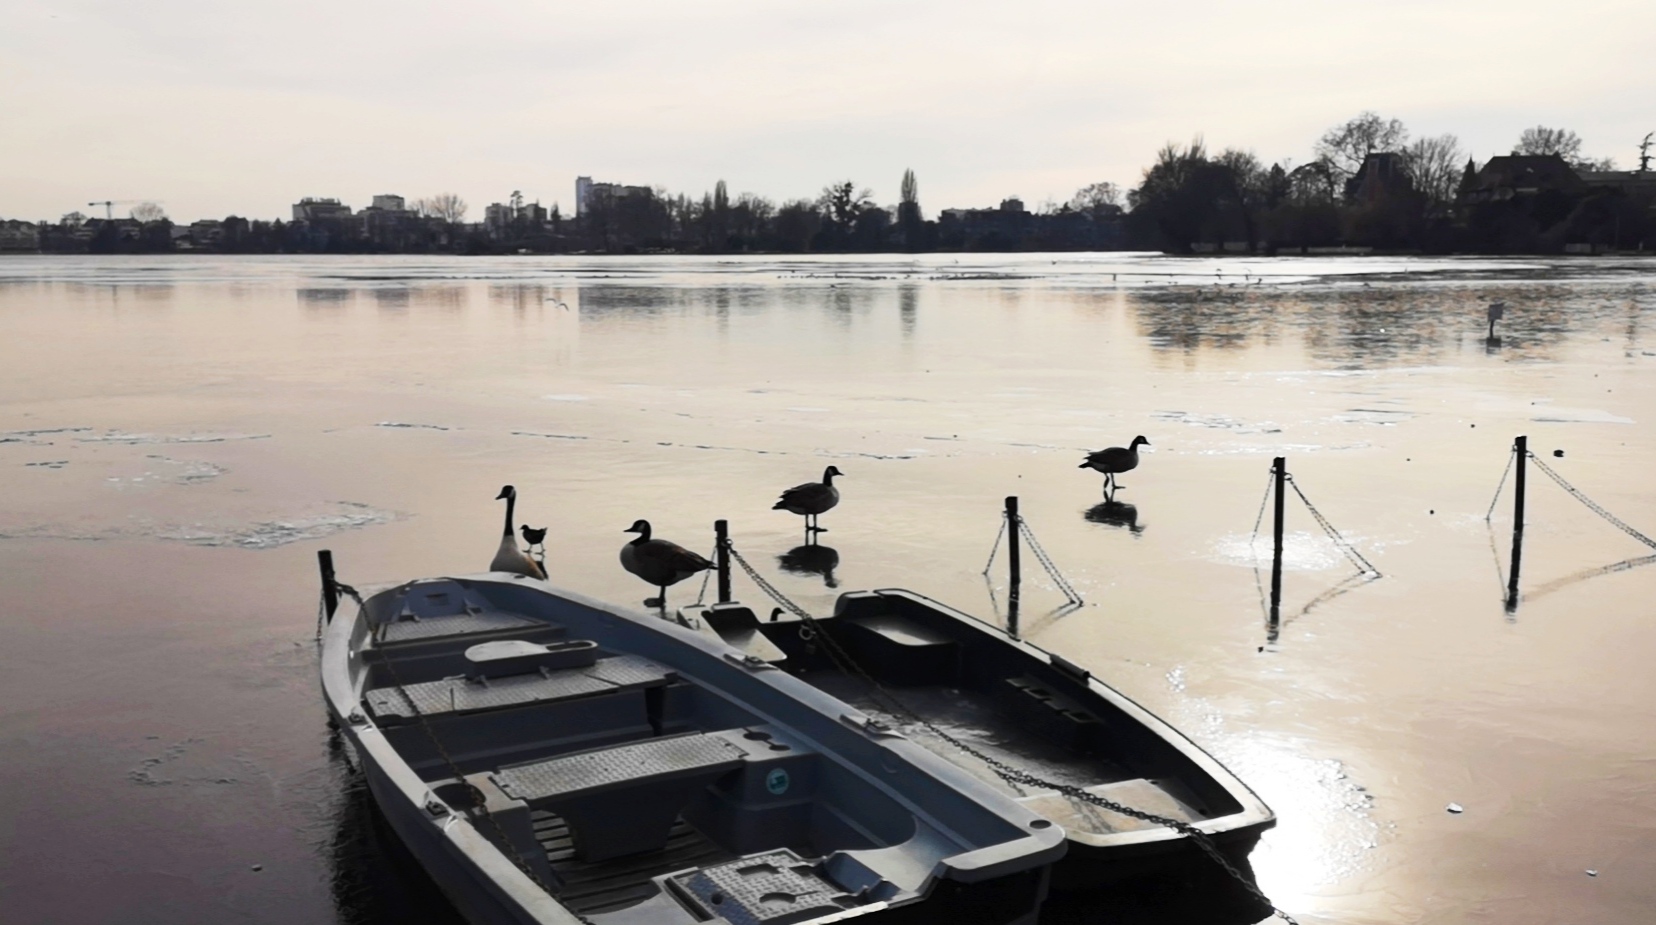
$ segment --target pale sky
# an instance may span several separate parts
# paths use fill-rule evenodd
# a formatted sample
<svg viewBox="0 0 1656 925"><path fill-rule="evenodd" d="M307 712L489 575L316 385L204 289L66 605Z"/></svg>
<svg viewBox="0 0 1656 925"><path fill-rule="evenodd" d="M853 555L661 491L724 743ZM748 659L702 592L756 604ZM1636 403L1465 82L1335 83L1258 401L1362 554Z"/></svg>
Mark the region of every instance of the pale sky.
<svg viewBox="0 0 1656 925"><path fill-rule="evenodd" d="M0 0L0 218L52 219L100 199L158 199L175 220L236 215L284 219L299 196L333 196L361 209L376 192L415 197L453 190L469 201L471 220L515 190L570 211L576 175L699 194L723 177L731 190L782 199L815 196L827 182L848 178L894 203L903 169L915 169L925 214L1021 195L1031 207L1102 179L1133 187L1161 144L1202 134L1210 146L1250 148L1264 160L1304 162L1321 132L1367 108L1405 121L1415 136L1453 133L1480 158L1507 152L1525 127L1542 124L1576 130L1587 154L1635 167L1637 141L1656 128L1656 3L1651 0L1384 0L1194 0L1161 4L1090 0L846 0L806 3L765 0L557 2L553 0Z"/></svg>

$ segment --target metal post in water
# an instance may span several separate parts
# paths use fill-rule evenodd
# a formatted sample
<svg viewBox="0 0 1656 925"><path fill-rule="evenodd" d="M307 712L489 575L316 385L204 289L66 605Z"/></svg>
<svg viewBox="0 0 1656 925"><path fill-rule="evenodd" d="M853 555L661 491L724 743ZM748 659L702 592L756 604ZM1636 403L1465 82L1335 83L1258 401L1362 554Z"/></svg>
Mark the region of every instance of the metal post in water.
<svg viewBox="0 0 1656 925"><path fill-rule="evenodd" d="M727 520L715 520L716 547L715 556L717 580L718 603L728 603L731 599L730 555Z"/></svg>
<svg viewBox="0 0 1656 925"><path fill-rule="evenodd" d="M1278 457L1273 459L1273 484L1274 510L1273 533L1273 554L1269 620L1273 633L1279 624L1282 580L1282 570L1284 538L1285 503L1284 492L1286 475L1285 464L1285 457Z"/></svg>
<svg viewBox="0 0 1656 925"><path fill-rule="evenodd" d="M1018 497L1009 495L1005 500L1006 527L1008 538L1010 582L1009 591L1008 633L1016 639L1019 634L1018 619L1021 584L1021 566L1019 536L1021 523L1018 512Z"/></svg>
<svg viewBox="0 0 1656 925"><path fill-rule="evenodd" d="M319 564L326 617L330 622L337 609L339 596L331 550L320 550L317 555Z"/></svg>
<svg viewBox="0 0 1656 925"><path fill-rule="evenodd" d="M1513 451L1516 455L1515 466L1515 490L1513 534L1511 552L1511 565L1505 608L1509 614L1516 611L1519 598L1518 590L1522 548L1525 509L1527 446L1527 435L1515 437Z"/></svg>

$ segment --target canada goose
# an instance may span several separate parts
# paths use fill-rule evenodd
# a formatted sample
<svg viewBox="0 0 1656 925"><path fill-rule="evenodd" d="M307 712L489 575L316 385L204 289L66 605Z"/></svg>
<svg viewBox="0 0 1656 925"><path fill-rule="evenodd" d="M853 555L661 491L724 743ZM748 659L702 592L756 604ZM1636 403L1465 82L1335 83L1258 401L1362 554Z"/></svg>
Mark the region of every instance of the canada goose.
<svg viewBox="0 0 1656 925"><path fill-rule="evenodd" d="M1091 468L1106 475L1105 497L1113 496L1113 491L1120 487L1115 481L1115 474L1132 470L1138 465L1139 459L1137 449L1140 444L1149 445L1149 441L1141 435L1134 438L1129 447L1111 447L1088 454L1085 460L1077 468Z"/></svg>
<svg viewBox="0 0 1656 925"><path fill-rule="evenodd" d="M773 505L773 510L784 510L806 517L806 532L828 532L816 525L818 516L836 506L839 501L839 492L832 484L832 477L844 475L834 466L830 465L825 469L822 481L817 483L805 483L788 489L782 493L778 502Z"/></svg>
<svg viewBox="0 0 1656 925"><path fill-rule="evenodd" d="M624 532L640 534L621 548L620 559L624 569L660 589L660 597L645 600L644 605L665 607L666 588L699 572L712 568L713 564L704 557L667 540L652 538L649 521L640 519Z"/></svg>
<svg viewBox="0 0 1656 925"><path fill-rule="evenodd" d="M546 575L541 566L520 550L517 545L513 527L513 516L517 493L513 486L505 485L497 496L496 500L506 499L506 506L503 536L490 567L491 571L508 572L545 580Z"/></svg>

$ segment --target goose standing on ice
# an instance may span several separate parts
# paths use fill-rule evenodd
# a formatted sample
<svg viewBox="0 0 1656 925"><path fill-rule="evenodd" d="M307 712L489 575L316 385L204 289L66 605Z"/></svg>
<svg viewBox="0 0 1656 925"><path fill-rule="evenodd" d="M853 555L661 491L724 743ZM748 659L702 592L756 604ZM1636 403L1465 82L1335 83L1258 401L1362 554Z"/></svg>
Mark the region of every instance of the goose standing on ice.
<svg viewBox="0 0 1656 925"><path fill-rule="evenodd" d="M508 572L545 580L546 575L540 565L519 549L513 527L514 508L517 496L515 487L506 484L497 496L496 500L507 500L503 536L490 567L491 571Z"/></svg>
<svg viewBox="0 0 1656 925"><path fill-rule="evenodd" d="M844 475L834 466L830 465L825 469L822 481L817 483L806 483L787 489L773 506L772 510L783 510L806 517L806 534L828 532L817 525L818 516L836 506L839 501L839 491L832 484L833 477Z"/></svg>
<svg viewBox="0 0 1656 925"><path fill-rule="evenodd" d="M713 567L713 563L704 557L667 540L652 538L650 523L646 520L640 519L624 532L640 534L637 538L624 545L620 553L620 560L624 569L658 588L660 597L645 600L644 605L665 608L666 587Z"/></svg>
<svg viewBox="0 0 1656 925"><path fill-rule="evenodd" d="M1111 447L1090 453L1077 468L1090 469L1106 474L1105 494L1107 498L1112 497L1115 490L1120 487L1115 480L1115 474L1130 471L1138 466L1139 458L1137 450L1140 444L1149 445L1149 441L1141 435L1135 437L1129 447Z"/></svg>

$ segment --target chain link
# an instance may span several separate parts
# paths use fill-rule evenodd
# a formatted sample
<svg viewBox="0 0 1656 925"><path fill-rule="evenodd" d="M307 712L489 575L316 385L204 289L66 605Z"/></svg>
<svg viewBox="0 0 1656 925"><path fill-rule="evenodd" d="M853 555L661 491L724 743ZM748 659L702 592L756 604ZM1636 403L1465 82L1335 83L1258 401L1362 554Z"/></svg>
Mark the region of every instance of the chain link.
<svg viewBox="0 0 1656 925"><path fill-rule="evenodd" d="M1286 480L1324 531L1347 556L1360 571L1372 574L1376 577L1381 577L1381 573L1360 554L1352 544L1345 540L1327 519L1311 502L1299 487L1293 477L1285 474Z"/></svg>
<svg viewBox="0 0 1656 925"><path fill-rule="evenodd" d="M1592 511L1625 533L1648 547L1656 549L1656 541L1633 528L1590 499L1548 466L1532 452L1527 452L1528 456L1535 466Z"/></svg>
<svg viewBox="0 0 1656 925"><path fill-rule="evenodd" d="M1037 559L1061 591L1072 604L1079 605L1085 603L1080 595L1060 573L1055 563L1036 538L1026 520L1020 515L1018 519L1019 534L1026 540Z"/></svg>
<svg viewBox="0 0 1656 925"><path fill-rule="evenodd" d="M1001 524L982 574L986 576L990 573L1001 542L1006 532L1007 516L1003 511Z"/></svg>
<svg viewBox="0 0 1656 925"><path fill-rule="evenodd" d="M1509 452L1506 465L1485 517L1486 524L1491 521L1507 478L1512 469L1513 461L1516 457L1516 448Z"/></svg>
<svg viewBox="0 0 1656 925"><path fill-rule="evenodd" d="M381 661L386 668L399 695L412 710L422 730L430 741L453 777L464 783L465 779L458 766L430 725L429 720L412 697L407 694L394 660L388 656ZM467 784L477 802L476 808L482 817L489 822L499 837L499 848L535 885L553 897L557 895L525 861L497 818L489 812L484 795L474 786ZM366 609L362 598L354 588L343 583L335 582L336 589L354 600L366 619Z"/></svg>
<svg viewBox="0 0 1656 925"><path fill-rule="evenodd" d="M1137 809L1099 796L1079 787L1043 779L982 752L940 728L913 710L859 666L808 611L788 598L762 577L731 544L728 548L732 557L755 583L777 603L806 622L839 670L862 681L877 702L886 702L878 708L894 719L896 714L906 715L912 722L958 750L982 762L1008 783L1054 791L1068 797L1132 818L1173 829L1188 838L1253 896L1290 925L1299 925L1291 915L1275 906L1256 885L1223 855L1207 833L1188 823Z"/></svg>

